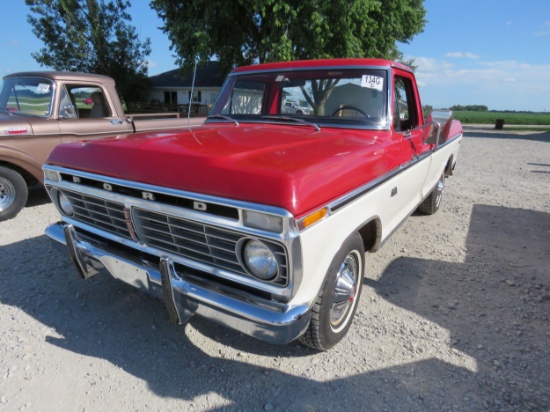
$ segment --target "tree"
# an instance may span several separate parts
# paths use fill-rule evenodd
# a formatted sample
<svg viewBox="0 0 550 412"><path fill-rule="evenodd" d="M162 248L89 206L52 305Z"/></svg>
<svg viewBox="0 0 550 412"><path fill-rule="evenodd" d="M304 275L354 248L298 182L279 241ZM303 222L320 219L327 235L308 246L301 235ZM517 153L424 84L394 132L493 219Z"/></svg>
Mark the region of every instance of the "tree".
<svg viewBox="0 0 550 412"><path fill-rule="evenodd" d="M455 111L471 111L482 112L486 112L489 110L487 105L455 105L450 107L450 110Z"/></svg>
<svg viewBox="0 0 550 412"><path fill-rule="evenodd" d="M140 92L146 91L147 68L146 57L151 53L150 38L140 41L135 28L129 24L131 18L126 9L131 6L129 0L24 0L34 15L29 14L26 19L33 27L33 32L46 46L31 55L41 65L57 70L85 72L108 75L115 79L118 91L126 101L140 99Z"/></svg>
<svg viewBox="0 0 550 412"><path fill-rule="evenodd" d="M257 62L282 61L305 59L345 57L374 57L394 59L402 57L395 42L408 43L414 35L422 31L425 21L425 11L422 0L238 0L234 1L218 0L152 0L150 4L164 22L162 29L168 34L179 65L189 69L196 60L207 61L214 57L219 59L222 69L227 71L236 66Z"/></svg>

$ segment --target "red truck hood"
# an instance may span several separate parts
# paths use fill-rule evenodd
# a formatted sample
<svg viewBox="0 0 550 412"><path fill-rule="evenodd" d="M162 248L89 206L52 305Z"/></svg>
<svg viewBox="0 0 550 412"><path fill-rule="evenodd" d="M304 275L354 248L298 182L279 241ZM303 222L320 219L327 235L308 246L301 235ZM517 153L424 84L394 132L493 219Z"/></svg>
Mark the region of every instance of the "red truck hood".
<svg viewBox="0 0 550 412"><path fill-rule="evenodd" d="M238 125L207 125L184 132L179 131L137 134L99 140L70 143L57 146L49 157L47 163L111 177L204 194L269 205L284 208L298 217L362 185L387 171L388 167L382 148L376 143L378 136L384 131L371 131L327 129L317 132L312 128L302 126L258 125Z"/></svg>

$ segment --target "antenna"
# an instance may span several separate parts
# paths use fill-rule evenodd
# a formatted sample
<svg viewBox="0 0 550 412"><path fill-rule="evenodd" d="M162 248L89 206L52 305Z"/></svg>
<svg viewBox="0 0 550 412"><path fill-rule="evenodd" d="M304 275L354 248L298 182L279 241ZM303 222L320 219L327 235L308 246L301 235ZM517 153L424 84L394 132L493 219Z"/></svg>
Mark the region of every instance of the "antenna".
<svg viewBox="0 0 550 412"><path fill-rule="evenodd" d="M190 127L190 116L192 104L194 88L195 80L196 76L196 72L198 60L195 60L195 64L194 68L193 77L191 88L191 92L189 97L188 114L188 121L187 126Z"/></svg>

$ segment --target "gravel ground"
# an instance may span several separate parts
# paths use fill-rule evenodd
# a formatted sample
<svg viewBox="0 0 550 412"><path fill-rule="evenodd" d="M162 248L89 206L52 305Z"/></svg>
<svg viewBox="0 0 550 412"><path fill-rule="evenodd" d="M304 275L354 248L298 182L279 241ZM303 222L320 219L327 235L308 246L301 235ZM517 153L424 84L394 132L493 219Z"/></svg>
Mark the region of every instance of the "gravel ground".
<svg viewBox="0 0 550 412"><path fill-rule="evenodd" d="M325 411L344 410L389 411L529 411L550 411L550 133L517 134L467 129L455 175L448 179L442 209L434 216L412 215L377 254L368 255L361 302L353 325L346 339L329 352L315 353L296 343L274 347L195 317L185 328L170 324L163 303L105 276L84 281L77 278L66 257L58 254L44 234L45 227L58 219L42 188L35 188L24 211L17 218L0 224L0 411L193 411Z"/></svg>

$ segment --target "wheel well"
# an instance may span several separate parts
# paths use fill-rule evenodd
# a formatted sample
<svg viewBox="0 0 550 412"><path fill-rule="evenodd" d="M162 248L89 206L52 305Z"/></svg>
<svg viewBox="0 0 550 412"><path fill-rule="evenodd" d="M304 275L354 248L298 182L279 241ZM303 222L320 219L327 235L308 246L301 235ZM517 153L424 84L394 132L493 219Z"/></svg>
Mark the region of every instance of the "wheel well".
<svg viewBox="0 0 550 412"><path fill-rule="evenodd" d="M38 180L32 175L24 169L18 166L8 162L0 161L0 166L2 166L11 169L15 171L21 175L25 181L28 187L32 186L37 183L38 183Z"/></svg>
<svg viewBox="0 0 550 412"><path fill-rule="evenodd" d="M451 156L448 161L445 167L444 174L445 172L445 177L452 176L453 172L453 168L454 160L453 156Z"/></svg>
<svg viewBox="0 0 550 412"><path fill-rule="evenodd" d="M374 218L360 227L358 231L362 238L364 246L365 251L374 252L380 248L381 244L381 238L382 232L381 223L378 218Z"/></svg>

